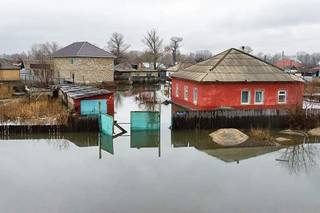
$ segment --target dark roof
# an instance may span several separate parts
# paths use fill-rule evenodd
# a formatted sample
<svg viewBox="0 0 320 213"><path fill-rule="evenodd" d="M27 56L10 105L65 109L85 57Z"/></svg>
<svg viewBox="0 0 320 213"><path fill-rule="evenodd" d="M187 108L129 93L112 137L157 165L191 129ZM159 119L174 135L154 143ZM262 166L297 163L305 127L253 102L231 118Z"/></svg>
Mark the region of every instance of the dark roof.
<svg viewBox="0 0 320 213"><path fill-rule="evenodd" d="M90 86L86 86L68 85L61 85L60 88L61 91L69 97L73 99L77 99L91 97L109 94L112 94L112 92L104 89L100 89L95 87Z"/></svg>
<svg viewBox="0 0 320 213"><path fill-rule="evenodd" d="M254 56L234 48L231 48L205 61L198 63L187 68L181 71L172 74L172 77L195 81L200 82L288 82L303 81L302 79L296 76L286 73L279 68L273 65Z"/></svg>
<svg viewBox="0 0 320 213"><path fill-rule="evenodd" d="M5 70L3 69L8 70L19 70L19 67L13 65L13 63L6 59L1 59L0 57L0 70Z"/></svg>
<svg viewBox="0 0 320 213"><path fill-rule="evenodd" d="M136 69L134 69L130 63L126 62L122 63L119 64L114 67L114 70L118 72L127 72L136 71Z"/></svg>
<svg viewBox="0 0 320 213"><path fill-rule="evenodd" d="M115 58L115 56L108 52L98 47L87 42L75 42L55 52L51 55L54 58L82 57L91 58Z"/></svg>

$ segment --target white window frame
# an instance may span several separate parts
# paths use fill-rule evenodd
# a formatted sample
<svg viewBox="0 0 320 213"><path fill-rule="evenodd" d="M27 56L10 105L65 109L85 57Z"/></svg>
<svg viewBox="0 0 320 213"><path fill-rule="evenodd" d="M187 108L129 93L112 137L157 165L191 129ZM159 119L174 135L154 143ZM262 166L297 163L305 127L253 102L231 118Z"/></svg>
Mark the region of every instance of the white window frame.
<svg viewBox="0 0 320 213"><path fill-rule="evenodd" d="M264 90L258 89L259 90L255 90L254 95L254 104L255 104L259 105L264 104L265 99ZM261 92L262 94L262 102L257 102L256 98L256 94L257 92Z"/></svg>
<svg viewBox="0 0 320 213"><path fill-rule="evenodd" d="M189 90L188 86L185 85L184 88L184 100L188 101L189 97Z"/></svg>
<svg viewBox="0 0 320 213"><path fill-rule="evenodd" d="M194 105L197 105L198 103L199 91L197 87L194 87L193 90L193 101Z"/></svg>
<svg viewBox="0 0 320 213"><path fill-rule="evenodd" d="M179 85L180 84L176 83L175 92L175 96L178 97L179 97Z"/></svg>
<svg viewBox="0 0 320 213"><path fill-rule="evenodd" d="M249 89L245 89L241 90L241 101L240 99L241 105L250 105L251 99L251 93ZM242 99L243 92L248 92L248 102L244 102L246 103L242 102L243 98Z"/></svg>
<svg viewBox="0 0 320 213"><path fill-rule="evenodd" d="M286 104L287 102L287 97L288 95L287 90L281 89L282 90L278 90L278 98L277 96L278 100L278 104ZM284 102L280 102L280 93L281 93L284 92L285 100Z"/></svg>

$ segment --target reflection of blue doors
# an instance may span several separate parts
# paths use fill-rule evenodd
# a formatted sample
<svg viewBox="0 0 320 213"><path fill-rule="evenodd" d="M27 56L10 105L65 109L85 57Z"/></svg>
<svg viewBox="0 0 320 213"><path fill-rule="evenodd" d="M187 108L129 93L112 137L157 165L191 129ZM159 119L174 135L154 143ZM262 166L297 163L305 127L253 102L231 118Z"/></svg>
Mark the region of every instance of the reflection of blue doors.
<svg viewBox="0 0 320 213"><path fill-rule="evenodd" d="M100 139L100 145L101 149L111 154L114 154L113 144L113 140L112 136L107 135L103 134L101 134Z"/></svg>
<svg viewBox="0 0 320 213"><path fill-rule="evenodd" d="M100 99L102 100L81 100L80 105L81 116L82 115L98 115L99 113L107 113L107 101L104 99ZM100 108L100 112L99 111Z"/></svg>

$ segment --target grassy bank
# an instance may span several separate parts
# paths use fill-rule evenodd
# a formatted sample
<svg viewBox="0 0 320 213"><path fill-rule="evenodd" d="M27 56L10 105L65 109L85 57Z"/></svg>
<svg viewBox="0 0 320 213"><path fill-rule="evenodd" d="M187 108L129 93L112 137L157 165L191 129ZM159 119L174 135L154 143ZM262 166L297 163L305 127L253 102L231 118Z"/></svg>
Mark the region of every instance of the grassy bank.
<svg viewBox="0 0 320 213"><path fill-rule="evenodd" d="M56 100L33 100L29 102L28 100L23 100L21 101L13 101L0 106L0 121L4 123L7 122L12 122L34 124L66 124L68 119L68 111L61 104L61 103Z"/></svg>

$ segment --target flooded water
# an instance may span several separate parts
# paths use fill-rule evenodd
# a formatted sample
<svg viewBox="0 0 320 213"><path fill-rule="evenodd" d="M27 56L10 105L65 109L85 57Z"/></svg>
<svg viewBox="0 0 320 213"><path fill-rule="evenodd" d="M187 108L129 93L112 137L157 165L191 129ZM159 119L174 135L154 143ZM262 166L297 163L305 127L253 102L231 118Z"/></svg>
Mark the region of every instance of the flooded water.
<svg viewBox="0 0 320 213"><path fill-rule="evenodd" d="M0 212L77 212L110 212L115 213L132 212L136 213L147 212L301 212L320 212L320 206L320 145L316 143L282 147L264 147L218 148L209 140L208 131L187 131L171 132L170 125L171 106L153 104L154 96L161 97L166 95L160 91L154 92L151 87L149 92L142 88L132 90L124 90L116 93L116 110L115 119L124 129L129 130L130 111L153 110L161 110L161 128L160 135L156 132L127 133L123 136L112 139L93 133L77 133L60 135L61 139L50 139L45 135L30 135L28 139L19 139L0 140Z"/></svg>

